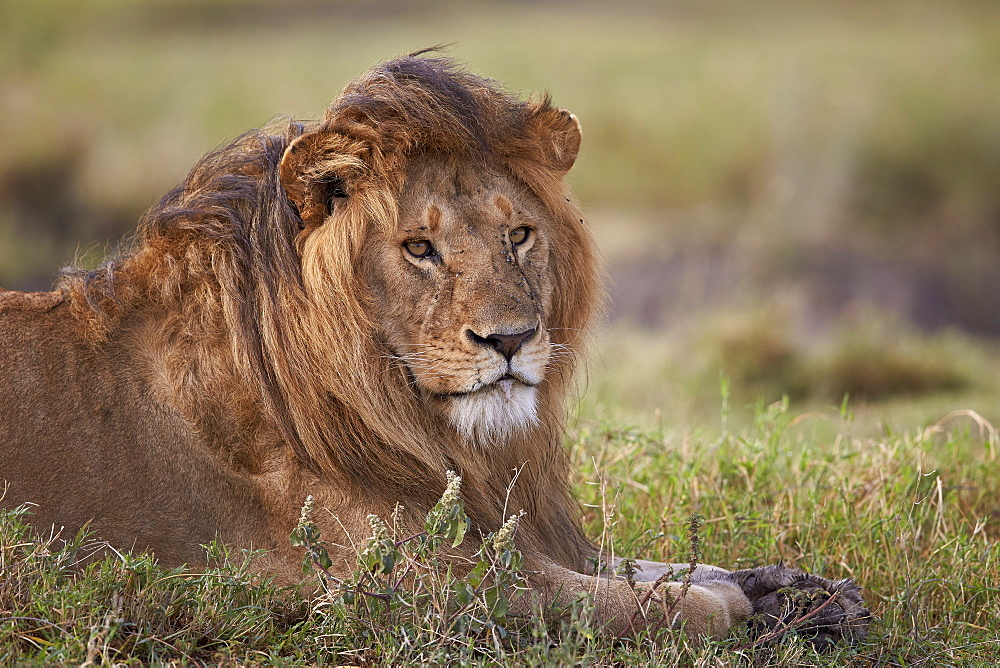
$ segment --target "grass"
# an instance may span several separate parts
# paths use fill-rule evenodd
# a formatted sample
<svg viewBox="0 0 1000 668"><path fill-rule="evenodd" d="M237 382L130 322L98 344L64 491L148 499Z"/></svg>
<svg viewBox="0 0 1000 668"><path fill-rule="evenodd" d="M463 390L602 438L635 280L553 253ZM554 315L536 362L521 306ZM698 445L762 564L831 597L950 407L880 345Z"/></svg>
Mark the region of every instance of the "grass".
<svg viewBox="0 0 1000 668"><path fill-rule="evenodd" d="M65 548L33 535L18 512L4 515L0 551L0 663L150 662L295 664L593 664L638 663L650 665L991 665L1000 659L1000 589L994 576L1000 569L998 496L1000 492L1000 443L992 427L967 413L928 428L859 438L851 413L797 414L782 402L757 406L747 427L734 432L718 421L714 428L678 434L581 419L568 442L578 466L574 485L584 504L586 526L619 554L656 559L683 560L690 549L686 518L696 512L706 519L700 534L703 562L738 567L780 562L833 577L853 577L863 585L875 619L870 637L860 647L821 657L793 637L773 647L758 647L742 633L698 648L674 636L613 642L588 624L586 606L557 614L540 610L531 620L506 617L495 591L449 577L425 545L385 541L386 527L376 528L352 588L385 594L405 564L418 564L417 590L384 603L365 596L323 598L309 604L296 591L281 591L247 573L245 556L212 545L209 569L162 570L146 555L113 554L79 565L93 545L80 537ZM517 582L516 557L494 546L481 554L481 566ZM455 537L456 514L445 507L430 535L440 543Z"/></svg>
<svg viewBox="0 0 1000 668"><path fill-rule="evenodd" d="M757 425L742 435L728 435L709 441L688 436L676 440L642 432L609 433L603 479L619 489L619 505L629 513L631 530L626 539L647 547L649 557L677 554L683 542L683 513L696 510L706 517L706 561L747 565L779 561L833 576L852 576L864 585L872 611L879 619L872 636L854 660L859 663L933 664L944 657L958 664L990 663L1000 657L997 641L1000 592L989 572L997 566L996 507L990 496L997 469L993 449L968 435L952 436L902 434L858 441L841 432L831 444L822 444L807 435L808 423L772 406L757 412ZM636 535L638 526L659 528Z"/></svg>
<svg viewBox="0 0 1000 668"><path fill-rule="evenodd" d="M759 309L744 308L692 314L664 329L650 330L619 324L605 330L597 346L579 412L592 420L629 423L644 429L663 429L665 424L678 431L700 431L718 422L719 378L725 378L732 394L745 399L731 404L727 417L729 427L736 429L752 424L755 400L773 404L788 395L797 412L821 415L829 428L823 436L832 439L837 436L829 415L836 415L845 398L858 417L851 430L858 436L876 436L883 431L922 428L953 410L973 410L992 422L1000 424L1000 351L995 340L972 337L950 329L930 334L883 312L864 311L819 333L803 333L793 317L774 305Z"/></svg>

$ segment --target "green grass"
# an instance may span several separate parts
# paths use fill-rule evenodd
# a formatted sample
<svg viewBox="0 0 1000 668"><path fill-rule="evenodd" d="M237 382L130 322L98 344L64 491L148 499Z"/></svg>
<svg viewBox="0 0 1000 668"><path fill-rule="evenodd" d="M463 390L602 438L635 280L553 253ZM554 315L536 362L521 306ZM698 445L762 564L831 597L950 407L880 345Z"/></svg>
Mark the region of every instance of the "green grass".
<svg viewBox="0 0 1000 668"><path fill-rule="evenodd" d="M845 401L857 418L851 429L858 436L875 436L885 429L898 430L924 428L953 410L971 410L1000 425L1000 349L995 340L971 337L955 331L926 333L895 317L869 311L841 323L820 334L801 334L795 324L779 308L743 309L693 314L667 328L652 331L620 324L604 330L596 347L579 412L590 420L632 424L642 428L702 431L719 422L720 379L725 379L732 395L742 399L730 402L726 423L735 430L751 424L757 399L770 404L788 395L796 412L818 416L814 421L827 426L824 438L836 438L833 419Z"/></svg>
<svg viewBox="0 0 1000 668"><path fill-rule="evenodd" d="M613 642L588 625L585 607L563 612L541 611L530 620L505 617L495 597L448 576L425 547L373 542L365 552L365 564L420 563L424 569L415 594L400 595L385 604L366 596L322 598L309 604L295 591L280 591L246 573L245 557L213 547L209 569L161 570L147 556L113 554L79 569L79 560L93 546L80 539L64 549L32 535L18 512L4 516L0 547L0 663L73 663L86 661L296 664L530 663L557 665L572 663L673 665L706 662L716 665L991 665L1000 659L1000 601L997 497L1000 493L1000 443L991 427L959 415L939 427L859 437L850 413L819 416L796 414L783 402L757 407L747 428L732 432L716 420L713 428L676 434L583 419L568 440L578 469L574 480L591 534L618 553L654 559L683 559L689 549L685 522L692 512L706 518L701 535L703 561L737 568L780 562L833 577L852 577L862 584L875 619L869 639L860 647L820 657L792 637L775 647L757 647L743 633L697 648L674 636ZM507 553L486 551L481 561L516 582L516 562ZM392 577L377 579L367 567L356 574L354 586L383 594ZM439 542L455 535L446 521Z"/></svg>

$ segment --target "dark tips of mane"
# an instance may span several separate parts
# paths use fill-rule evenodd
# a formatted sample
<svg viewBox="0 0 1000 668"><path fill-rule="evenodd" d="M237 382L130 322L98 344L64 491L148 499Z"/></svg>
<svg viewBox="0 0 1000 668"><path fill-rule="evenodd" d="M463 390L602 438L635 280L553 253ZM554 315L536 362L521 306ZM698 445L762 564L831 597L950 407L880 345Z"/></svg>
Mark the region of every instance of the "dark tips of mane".
<svg viewBox="0 0 1000 668"><path fill-rule="evenodd" d="M525 103L503 90L497 82L471 73L461 64L447 57L425 57L437 48L418 52L379 64L366 75L350 85L328 111L328 119L342 114L355 118L362 118L377 127L391 120L406 128L422 144L444 150L468 151L472 147L485 156L493 155L523 124Z"/></svg>

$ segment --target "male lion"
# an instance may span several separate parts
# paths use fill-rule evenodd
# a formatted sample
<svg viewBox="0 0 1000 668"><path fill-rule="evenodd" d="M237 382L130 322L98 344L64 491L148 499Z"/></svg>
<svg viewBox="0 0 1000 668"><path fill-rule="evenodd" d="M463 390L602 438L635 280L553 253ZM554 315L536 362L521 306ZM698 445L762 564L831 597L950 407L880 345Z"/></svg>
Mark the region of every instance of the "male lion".
<svg viewBox="0 0 1000 668"><path fill-rule="evenodd" d="M133 250L90 272L68 271L54 293L0 293L0 478L7 480L5 506L33 503L33 523L71 533L85 526L116 547L151 549L165 565L204 560L202 545L214 540L268 551L257 567L287 582L297 579L303 554L287 541L306 495L314 496L321 532L332 544L352 545L371 535L367 514L387 516L401 503L403 524L417 529L445 488L447 470L461 474L463 497L476 539L502 526L505 512L525 511L516 536L533 589L557 605L591 591L601 623L617 634L637 625L668 626L683 621L691 634L723 634L758 609L780 614L779 588L790 586L835 594L816 632L825 638L863 636L867 617L856 586L777 567L732 572L699 566L689 584L667 583L643 597L667 565L640 561L638 596L627 581L592 571L600 556L578 527L577 508L567 489L567 458L563 449L563 399L602 293L592 237L562 179L577 157L581 136L576 117L543 101L524 102L446 60L413 55L382 64L348 86L318 122L252 131L201 159L183 183L143 216ZM348 572L356 557L347 547L334 554L334 571ZM475 552L468 539L454 557Z"/></svg>

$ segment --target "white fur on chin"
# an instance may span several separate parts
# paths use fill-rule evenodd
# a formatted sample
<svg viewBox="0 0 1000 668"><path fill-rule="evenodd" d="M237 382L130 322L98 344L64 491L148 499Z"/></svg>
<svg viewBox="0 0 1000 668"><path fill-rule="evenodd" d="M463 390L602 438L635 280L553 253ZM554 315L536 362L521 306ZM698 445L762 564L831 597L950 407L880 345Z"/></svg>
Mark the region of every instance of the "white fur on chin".
<svg viewBox="0 0 1000 668"><path fill-rule="evenodd" d="M515 435L528 429L537 423L537 393L535 387L508 380L504 380L473 393L450 398L448 402L449 420L467 443L484 448L503 445Z"/></svg>

